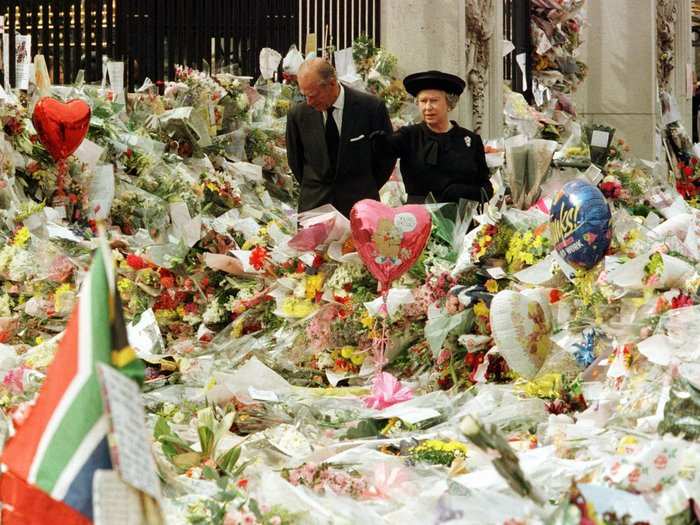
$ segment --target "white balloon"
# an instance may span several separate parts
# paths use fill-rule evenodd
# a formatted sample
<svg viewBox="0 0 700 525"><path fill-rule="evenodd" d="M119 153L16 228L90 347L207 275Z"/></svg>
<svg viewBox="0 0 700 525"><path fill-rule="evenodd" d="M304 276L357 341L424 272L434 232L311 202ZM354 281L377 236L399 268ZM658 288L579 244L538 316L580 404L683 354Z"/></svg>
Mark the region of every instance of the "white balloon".
<svg viewBox="0 0 700 525"><path fill-rule="evenodd" d="M538 299L536 294L530 293L534 298L529 298L525 294L509 290L505 290L498 293L492 301L490 315L492 334L500 353L515 372L527 379L533 379L549 354L552 344L549 336L551 329L551 315L547 304Z"/></svg>

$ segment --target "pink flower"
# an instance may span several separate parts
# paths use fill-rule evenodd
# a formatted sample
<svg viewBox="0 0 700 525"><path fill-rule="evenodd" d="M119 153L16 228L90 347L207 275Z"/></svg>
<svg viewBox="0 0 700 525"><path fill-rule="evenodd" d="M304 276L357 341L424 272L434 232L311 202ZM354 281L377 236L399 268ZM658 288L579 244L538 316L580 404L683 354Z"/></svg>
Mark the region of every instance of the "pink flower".
<svg viewBox="0 0 700 525"><path fill-rule="evenodd" d="M660 279L658 275L654 274L647 279L647 286L654 286L660 282Z"/></svg>
<svg viewBox="0 0 700 525"><path fill-rule="evenodd" d="M28 368L23 365L19 367L12 369L8 371L3 380L3 385L7 387L11 392L19 394L24 391L24 373Z"/></svg>
<svg viewBox="0 0 700 525"><path fill-rule="evenodd" d="M406 469L402 467L391 467L385 463L381 463L375 466L374 473L374 478L371 484L367 489L366 496L372 498L389 498L390 492L402 489L402 485L407 481L408 477Z"/></svg>
<svg viewBox="0 0 700 525"><path fill-rule="evenodd" d="M372 395L364 399L364 402L367 407L380 410L398 403L410 400L413 396L412 392L408 387L403 387L399 381L393 375L386 372L382 372L375 376L373 382L373 386Z"/></svg>
<svg viewBox="0 0 700 525"><path fill-rule="evenodd" d="M661 454L655 458L654 463L655 467L659 470L661 470L665 469L668 464L668 458L665 454Z"/></svg>
<svg viewBox="0 0 700 525"><path fill-rule="evenodd" d="M437 361L436 365L440 365L444 363L450 359L451 353L448 349L443 349L439 355Z"/></svg>
<svg viewBox="0 0 700 525"><path fill-rule="evenodd" d="M317 471L317 466L312 463L306 463L300 470L299 474L302 480L307 483L311 483Z"/></svg>
<svg viewBox="0 0 700 525"><path fill-rule="evenodd" d="M628 481L630 484L634 484L638 482L640 480L641 476L641 472L639 468L635 468L632 472L629 473L628 477Z"/></svg>
<svg viewBox="0 0 700 525"><path fill-rule="evenodd" d="M289 474L288 480L291 484L296 486L300 483L301 477L299 471L295 469L295 470L290 471Z"/></svg>
<svg viewBox="0 0 700 525"><path fill-rule="evenodd" d="M270 525L281 525L282 521L280 517L278 516L274 516L269 519L269 521Z"/></svg>

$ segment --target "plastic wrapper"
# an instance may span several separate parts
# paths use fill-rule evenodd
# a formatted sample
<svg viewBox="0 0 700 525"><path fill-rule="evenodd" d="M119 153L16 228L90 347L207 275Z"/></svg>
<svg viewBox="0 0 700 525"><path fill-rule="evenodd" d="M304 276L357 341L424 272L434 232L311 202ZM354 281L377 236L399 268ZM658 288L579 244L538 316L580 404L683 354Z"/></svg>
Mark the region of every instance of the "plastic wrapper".
<svg viewBox="0 0 700 525"><path fill-rule="evenodd" d="M507 125L517 130L517 132L531 138L535 136L538 130L539 126L537 119L532 113L522 94L513 92L509 92L506 97L504 108L504 112Z"/></svg>
<svg viewBox="0 0 700 525"><path fill-rule="evenodd" d="M537 227L549 222L549 216L540 210L535 208L525 211L514 208L509 208L503 212L503 218L518 231L523 232L537 228Z"/></svg>
<svg viewBox="0 0 700 525"><path fill-rule="evenodd" d="M503 139L493 139L486 142L484 146L487 166L492 169L502 167L505 162L505 152Z"/></svg>
<svg viewBox="0 0 700 525"><path fill-rule="evenodd" d="M663 434L667 433L683 437L684 439L696 441L700 440L700 389L683 377L679 377L673 383L670 390L669 397L664 409L663 419L658 426L658 431Z"/></svg>
<svg viewBox="0 0 700 525"><path fill-rule="evenodd" d="M571 127L569 136L564 144L553 156L553 164L558 167L572 167L581 169L585 169L591 164L590 151L583 137L581 126L574 122Z"/></svg>
<svg viewBox="0 0 700 525"><path fill-rule="evenodd" d="M297 75L299 67L300 67L304 60L302 53L297 49L296 45L291 45L288 51L283 60L282 65L284 72L290 75Z"/></svg>
<svg viewBox="0 0 700 525"><path fill-rule="evenodd" d="M506 161L506 171L508 184L515 203L520 202L528 191L526 178L528 154L528 145L526 136L522 135L518 135L509 138L505 141Z"/></svg>
<svg viewBox="0 0 700 525"><path fill-rule="evenodd" d="M527 140L523 135L519 135L505 140L507 173L514 205L522 209L527 209L539 198L540 188L549 171L552 156L558 144L554 141L535 139Z"/></svg>
<svg viewBox="0 0 700 525"><path fill-rule="evenodd" d="M658 255L662 262L660 271L656 278L651 279L645 273L645 269L650 263L653 254L649 253L641 255L626 263L619 265L608 273L607 282L627 289L640 290L646 287L652 287L658 289L665 289L684 286L686 282L694 277L695 271L691 265L680 259L662 253Z"/></svg>
<svg viewBox="0 0 700 525"><path fill-rule="evenodd" d="M462 200L458 203L442 204L435 203L426 205L431 214L434 231L434 234L451 247L451 251L447 258L455 260L462 254L466 246L464 240L478 207L477 202Z"/></svg>
<svg viewBox="0 0 700 525"><path fill-rule="evenodd" d="M164 231L167 225L168 219L166 204L161 199L126 182L120 181L117 186L112 207L112 220L115 224L120 225L125 233L131 233L143 228L160 232Z"/></svg>

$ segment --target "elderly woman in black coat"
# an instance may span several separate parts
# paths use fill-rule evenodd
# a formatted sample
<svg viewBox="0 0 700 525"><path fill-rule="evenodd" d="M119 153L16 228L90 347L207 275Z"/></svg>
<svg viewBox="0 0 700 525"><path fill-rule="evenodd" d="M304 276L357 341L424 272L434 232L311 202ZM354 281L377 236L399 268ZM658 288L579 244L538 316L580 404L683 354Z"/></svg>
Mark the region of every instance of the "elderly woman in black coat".
<svg viewBox="0 0 700 525"><path fill-rule="evenodd" d="M424 203L429 193L439 202L458 202L461 198L485 203L493 194L483 144L480 136L449 120L448 114L456 105L465 85L464 81L457 76L436 71L428 71L407 76L403 82L407 91L415 97L423 120L420 124L405 126L393 133L375 132L372 137L374 151L388 157L401 158L401 170L409 204Z"/></svg>

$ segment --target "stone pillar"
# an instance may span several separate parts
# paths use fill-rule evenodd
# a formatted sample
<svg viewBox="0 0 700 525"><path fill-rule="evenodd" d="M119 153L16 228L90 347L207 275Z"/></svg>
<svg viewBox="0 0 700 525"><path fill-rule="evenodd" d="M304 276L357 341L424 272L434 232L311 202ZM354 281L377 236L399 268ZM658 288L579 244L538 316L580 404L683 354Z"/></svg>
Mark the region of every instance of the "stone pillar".
<svg viewBox="0 0 700 525"><path fill-rule="evenodd" d="M631 145L634 156L654 161L656 154L657 92L656 57L656 15L655 0L588 0L587 5L587 24L584 30L582 56L589 69L588 76L580 88L576 98L579 119L594 123L607 124L617 129L616 137L623 138Z"/></svg>
<svg viewBox="0 0 700 525"><path fill-rule="evenodd" d="M692 45L692 15L691 0L677 0L676 7L677 11L675 29L674 69L672 73L671 90L677 102L679 111L681 115L681 121L688 134L692 139L692 97L693 93L692 84L694 79L695 55Z"/></svg>
<svg viewBox="0 0 700 525"><path fill-rule="evenodd" d="M398 57L400 79L411 73L425 70L434 69L458 75L464 79L466 66L465 43L465 9L464 0L381 0L381 46ZM466 128L471 128L471 103L467 92L451 116Z"/></svg>
<svg viewBox="0 0 700 525"><path fill-rule="evenodd" d="M503 134L503 112L504 96L503 63L503 4L502 0L497 0L494 4L494 30L489 46L490 52L488 82L486 89L486 94L484 112L484 123L481 135L485 139L500 138Z"/></svg>

